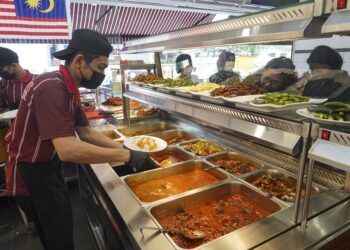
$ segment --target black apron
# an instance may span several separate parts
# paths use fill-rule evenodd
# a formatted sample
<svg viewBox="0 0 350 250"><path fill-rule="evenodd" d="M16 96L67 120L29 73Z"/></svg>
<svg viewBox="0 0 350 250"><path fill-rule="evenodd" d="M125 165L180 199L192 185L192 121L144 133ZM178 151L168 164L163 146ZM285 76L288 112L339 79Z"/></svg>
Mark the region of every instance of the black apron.
<svg viewBox="0 0 350 250"><path fill-rule="evenodd" d="M73 231L73 223L71 207L67 189L65 185L61 170L61 162L57 155L50 162L28 163L19 162L17 166L18 166L21 176L30 194L31 199L34 211L38 219L39 225L39 236L45 249L52 250L74 250Z"/></svg>

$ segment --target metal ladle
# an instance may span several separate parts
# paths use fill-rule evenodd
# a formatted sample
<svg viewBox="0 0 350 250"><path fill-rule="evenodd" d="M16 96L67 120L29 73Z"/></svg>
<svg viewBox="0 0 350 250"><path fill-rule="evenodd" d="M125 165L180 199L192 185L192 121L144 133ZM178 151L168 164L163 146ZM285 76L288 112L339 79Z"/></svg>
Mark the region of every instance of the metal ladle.
<svg viewBox="0 0 350 250"><path fill-rule="evenodd" d="M155 230L163 233L167 233L169 232L173 233L177 233L183 236L183 237L193 241L202 239L206 237L206 235L204 232L197 230L192 231L188 230L181 230L165 229L154 227L141 227L140 230L141 233L144 238L143 230L147 229L151 230Z"/></svg>

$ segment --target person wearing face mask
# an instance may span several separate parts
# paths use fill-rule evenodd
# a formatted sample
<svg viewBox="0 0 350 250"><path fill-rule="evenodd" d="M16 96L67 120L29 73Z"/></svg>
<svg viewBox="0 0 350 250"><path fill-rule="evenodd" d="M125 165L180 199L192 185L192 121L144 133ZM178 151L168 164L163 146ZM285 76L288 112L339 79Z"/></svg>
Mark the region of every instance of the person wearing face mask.
<svg viewBox="0 0 350 250"><path fill-rule="evenodd" d="M194 69L192 62L191 56L188 54L180 54L176 59L176 71L179 75L180 74L176 79L187 79L193 81L191 82L199 83L200 81L199 77L197 75L193 74L192 73Z"/></svg>
<svg viewBox="0 0 350 250"><path fill-rule="evenodd" d="M217 63L217 66L218 72L209 77L209 82L220 84L224 84L226 83L222 83L230 78L230 83L238 83L240 82L240 78L239 74L233 71L233 69L235 65L235 54L231 52L227 51L223 51L219 56Z"/></svg>
<svg viewBox="0 0 350 250"><path fill-rule="evenodd" d="M121 144L94 130L90 126L80 104L79 87L93 89L99 86L105 78L104 72L108 65L108 57L113 48L108 40L98 32L86 29L75 30L67 49L56 52L52 56L65 61L65 66L61 65L58 71L41 74L28 84L23 94L15 122L11 126L6 137L9 155L6 165L7 195L13 195L30 194L32 205L40 226L38 233L44 249L62 249L69 250L74 249L73 238L73 226L72 213L68 195L60 169L61 162L83 163L87 164L113 162L123 162L135 171L142 171L155 168L154 164L147 153L132 151L123 148Z"/></svg>
<svg viewBox="0 0 350 250"><path fill-rule="evenodd" d="M0 108L4 111L8 109L13 110L18 108L21 98L22 93L26 86L35 76L28 71L24 69L19 65L19 61L18 56L15 52L7 48L0 47Z"/></svg>
<svg viewBox="0 0 350 250"><path fill-rule="evenodd" d="M338 52L327 46L322 45L315 48L311 53L307 61L309 65L310 71L304 74L300 81L299 81L288 89L290 92L316 98L328 98L329 101L333 101L350 102L350 78L347 72L341 69L343 64L343 60L341 56Z"/></svg>

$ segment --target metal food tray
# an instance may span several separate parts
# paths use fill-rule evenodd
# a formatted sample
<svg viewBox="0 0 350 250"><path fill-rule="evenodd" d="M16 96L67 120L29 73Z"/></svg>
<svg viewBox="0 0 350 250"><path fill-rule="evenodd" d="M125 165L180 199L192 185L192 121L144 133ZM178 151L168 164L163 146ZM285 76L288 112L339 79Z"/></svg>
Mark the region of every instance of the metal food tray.
<svg viewBox="0 0 350 250"><path fill-rule="evenodd" d="M256 172L259 171L265 167L263 164L251 159L247 156L237 152L233 151L231 151L227 152L219 153L205 158L207 159L204 159L214 166L216 166L216 164L214 164L214 160L215 161L223 159L230 159L234 158L251 164L258 167L258 169L254 171L250 172L240 175L236 175L230 172L224 167L219 167L223 170L234 177L237 177L242 178L246 176Z"/></svg>
<svg viewBox="0 0 350 250"><path fill-rule="evenodd" d="M267 218L286 208L283 204L273 200L263 195L262 193L255 190L240 181L227 181L227 182L204 188L193 194L188 194L175 198L174 196L172 200L153 205L146 208L148 212L159 228L162 228L157 219L170 214L174 214L184 208L190 208L194 206L199 206L208 202L219 199L224 196L228 195L239 194L244 196L249 200L253 202L257 205L271 213L269 216L238 229L204 244L192 249L203 249L210 244L210 249L220 249L220 247L215 245L215 241L222 238L227 237L235 233L239 233L242 229L250 226L254 226L255 223L262 222ZM185 249L178 246L173 240L170 235L166 233L166 236L176 249Z"/></svg>
<svg viewBox="0 0 350 250"><path fill-rule="evenodd" d="M159 131L163 131L175 129L177 128L173 125L165 122L149 122L151 123L140 124L123 128L119 129L118 128L118 132L122 134L123 136L128 137L139 135L143 135L148 134Z"/></svg>
<svg viewBox="0 0 350 250"><path fill-rule="evenodd" d="M168 167L164 168L160 168L144 172L130 175L122 177L122 179L125 183L130 191L133 195L139 202L143 206L149 205L155 203L157 203L163 200L167 200L173 198L171 197L176 197L180 196L185 193L193 191L204 187L201 187L168 197L154 201L150 202L146 202L142 201L135 195L130 186L135 185L154 179L163 178L164 174L168 175L173 175L182 173L194 170L201 170L210 167L210 165L203 161L190 161L181 163ZM219 180L215 183L209 184L208 186L214 185L219 182L227 179L230 177L225 172L217 169L213 169L206 171Z"/></svg>
<svg viewBox="0 0 350 250"><path fill-rule="evenodd" d="M225 152L227 148L217 143L210 140L204 139L195 139L186 142L178 143L177 145L187 152L191 154L195 157L200 158L205 158L216 154ZM202 156L200 155L198 155L191 151L187 151L187 150L183 148L183 145L190 144L197 142L200 141L202 141L210 143L219 147L223 150L220 152L215 153Z"/></svg>
<svg viewBox="0 0 350 250"><path fill-rule="evenodd" d="M150 136L152 136L160 138L168 142L168 140L169 140L175 137L180 137L185 139L185 141L196 139L196 137L195 136L180 129L175 129L177 130L172 130L157 132L151 133ZM172 144L176 144L180 142L174 142L176 143L170 143Z"/></svg>
<svg viewBox="0 0 350 250"><path fill-rule="evenodd" d="M162 161L166 159L168 159L169 158L165 156L168 154L169 156L169 154L174 153L180 155L185 160L178 162L177 162L165 167L169 167L173 165L192 160L194 159L194 157L186 151L173 145L169 146L165 149L159 152L149 154L151 158L160 168L159 163Z"/></svg>
<svg viewBox="0 0 350 250"><path fill-rule="evenodd" d="M243 180L256 189L257 189L269 195L268 192L266 192L252 184L251 182L257 178L263 175L270 175L274 177L282 177L286 178L289 181L294 182L296 186L297 184L297 178L294 176L281 171L280 170L268 168L269 169L264 169L260 171L253 173L250 174L244 177ZM312 194L315 195L321 192L321 188L317 185L313 184L311 189L316 193ZM272 196L276 199L286 204L290 205L294 204L294 201L287 201L274 196Z"/></svg>

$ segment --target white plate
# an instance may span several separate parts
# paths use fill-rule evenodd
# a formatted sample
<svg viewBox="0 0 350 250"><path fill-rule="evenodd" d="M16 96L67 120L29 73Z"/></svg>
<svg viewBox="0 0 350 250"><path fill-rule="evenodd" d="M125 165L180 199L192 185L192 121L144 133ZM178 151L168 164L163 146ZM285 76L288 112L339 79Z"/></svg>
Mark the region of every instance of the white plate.
<svg viewBox="0 0 350 250"><path fill-rule="evenodd" d="M140 135L142 136L136 136L128 138L127 137L124 141L125 148L126 147L132 150L144 152L156 152L164 150L167 146L167 142L159 138L151 136L144 136ZM143 149L138 146L137 143L143 138L148 138L154 140L154 141L157 145L157 147L153 150L151 151L148 146L149 145L145 145L145 146Z"/></svg>
<svg viewBox="0 0 350 250"><path fill-rule="evenodd" d="M234 102L236 105L236 107L239 107L252 110L266 112L275 112L293 110L309 107L315 104L320 104L325 102L329 99L317 99L309 98L311 99L307 102L302 102L283 105L267 104L255 104L253 101L257 98L262 96L264 95L249 95L245 96L239 96L231 98L231 102Z"/></svg>
<svg viewBox="0 0 350 250"><path fill-rule="evenodd" d="M15 110L13 110L5 112L1 114L0 115L0 120L10 120L15 119L18 111L17 109Z"/></svg>
<svg viewBox="0 0 350 250"><path fill-rule="evenodd" d="M171 90L183 92L190 92L190 86L186 86L188 87L166 87L166 89Z"/></svg>
<svg viewBox="0 0 350 250"><path fill-rule="evenodd" d="M95 108L100 109L104 111L113 112L121 111L123 108L123 106L122 105L118 106L110 105L106 105L100 104L102 105L99 105Z"/></svg>
<svg viewBox="0 0 350 250"><path fill-rule="evenodd" d="M210 98L217 99L221 99L219 98L223 99L223 97L221 96L211 96L211 90L209 93L208 91L202 92L197 92L191 91L190 93L194 95L196 95Z"/></svg>
<svg viewBox="0 0 350 250"><path fill-rule="evenodd" d="M145 85L152 87L161 87L165 85L163 84L151 84L145 83Z"/></svg>
<svg viewBox="0 0 350 250"><path fill-rule="evenodd" d="M314 117L315 112L310 112L307 108L303 108L303 109L296 110L296 113L304 117L306 117L319 122L321 123L328 124L345 125L349 125L350 123L349 121L344 121L330 120L318 118Z"/></svg>

